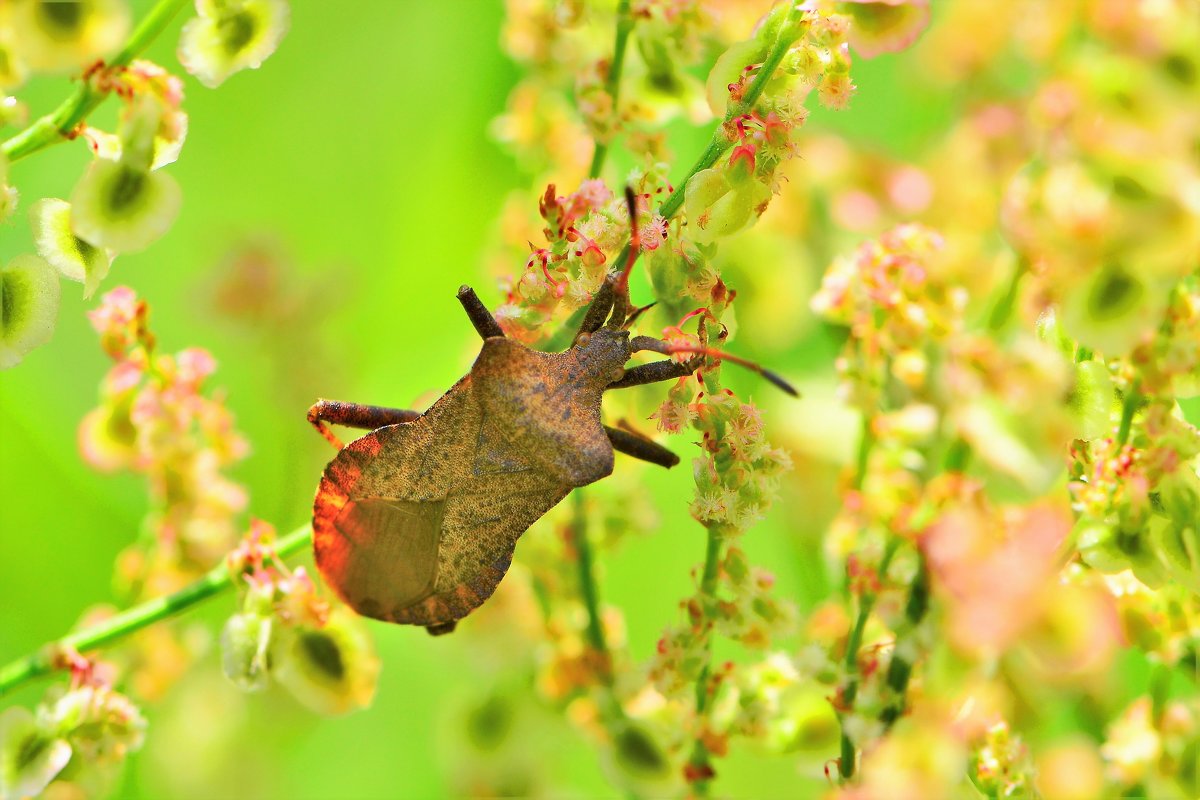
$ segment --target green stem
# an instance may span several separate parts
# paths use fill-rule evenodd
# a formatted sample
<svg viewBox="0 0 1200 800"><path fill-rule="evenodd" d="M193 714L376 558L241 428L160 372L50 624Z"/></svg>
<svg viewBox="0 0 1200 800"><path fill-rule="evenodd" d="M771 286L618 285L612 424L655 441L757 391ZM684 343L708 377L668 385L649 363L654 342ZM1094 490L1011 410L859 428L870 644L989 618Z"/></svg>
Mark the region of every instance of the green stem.
<svg viewBox="0 0 1200 800"><path fill-rule="evenodd" d="M1011 317L1016 305L1021 280L1028 269L1028 263L1022 256L1014 268L1013 273L1005 290L993 307L989 316L988 327L990 331L997 332L1004 328Z"/></svg>
<svg viewBox="0 0 1200 800"><path fill-rule="evenodd" d="M587 617L586 635L590 646L598 653L604 665L602 679L605 685L611 687L613 678L610 666L610 653L603 630L599 606L598 591L594 571L594 563L592 550L587 534L584 504L584 492L578 488L573 494L575 506L574 518L570 528L577 559L580 594L585 606Z"/></svg>
<svg viewBox="0 0 1200 800"><path fill-rule="evenodd" d="M706 554L700 589L701 593L708 597L715 595L722 547L724 537L716 524L708 527ZM695 690L696 716L701 719L706 716L710 697L709 692L709 682L711 662L711 640L705 646L705 662L698 677ZM699 776L711 773L710 753L700 738L694 742L689 762ZM702 796L707 796L710 779L701 777L694 785L697 793Z"/></svg>
<svg viewBox="0 0 1200 800"><path fill-rule="evenodd" d="M90 79L83 79L70 96L52 112L36 120L25 129L0 144L0 151L12 162L59 142L70 139L77 126L107 97L108 91L95 87ZM108 69L128 66L163 30L179 10L188 4L189 0L159 0L133 32L123 48L106 65Z"/></svg>
<svg viewBox="0 0 1200 800"><path fill-rule="evenodd" d="M1135 378L1124 398L1120 423L1117 436L1117 444L1119 448L1128 443L1133 417L1143 401L1140 391L1140 379Z"/></svg>
<svg viewBox="0 0 1200 800"><path fill-rule="evenodd" d="M611 98L613 114L617 113L620 85L620 80L628 38L635 22L630 12L630 0L620 0L618 7L613 59L606 80L606 90ZM591 179L599 176L608 151L608 143L597 141L588 174Z"/></svg>
<svg viewBox="0 0 1200 800"><path fill-rule="evenodd" d="M707 598L714 597L717 590L724 533L722 526L714 523L707 526L706 554L700 585L700 594ZM706 641L704 649L704 662L696 682L695 693L696 716L702 721L707 714L709 703L709 683L712 647L711 636ZM698 738L694 743L689 762L697 775L707 775L712 773L710 754L702 740ZM710 371L703 374L705 390L710 396L716 395L720 389L718 374ZM694 786L696 793L702 796L707 796L711 779L702 777L695 781ZM713 422L717 441L724 441L724 423L718 419Z"/></svg>
<svg viewBox="0 0 1200 800"><path fill-rule="evenodd" d="M860 439L856 459L856 466L852 485L855 491L862 491L868 469L870 453L875 443L875 439L871 419L865 412L862 417L860 429Z"/></svg>
<svg viewBox="0 0 1200 800"><path fill-rule="evenodd" d="M897 695L894 700L879 716L887 731L904 712L907 704L907 690L914 665L898 654L898 643L894 650L886 678L888 687ZM905 619L914 630L922 621L929 608L930 577L925 561L918 550L918 571L910 590L905 609Z"/></svg>
<svg viewBox="0 0 1200 800"><path fill-rule="evenodd" d="M226 564L222 562L197 581L172 594L146 601L84 630L69 634L0 669L0 697L20 684L55 670L56 655L67 649L83 652L97 649L161 620L181 612L225 591L233 586L235 577L230 575ZM275 553L280 559L294 554L311 542L311 528L306 525L279 539L275 545Z"/></svg>
<svg viewBox="0 0 1200 800"><path fill-rule="evenodd" d="M788 52L795 40L790 34L798 19L797 7L794 3L780 29L780 33L751 84L744 94L741 102L730 105L724 117L714 130L704 151L667 200L659 207L658 214L669 221L680 209L684 201L685 189L691 178L699 172L712 167L720 156L732 146L732 140L728 139L724 132L727 123L752 110L774 72ZM631 244L627 243L613 264L625 265Z"/></svg>
<svg viewBox="0 0 1200 800"><path fill-rule="evenodd" d="M856 698L858 685L857 667L857 655L862 646L862 641L865 628L877 597L870 593L862 595L858 616L848 639L844 665L850 678L842 697L843 706L847 710L851 709ZM839 770L842 779L852 778L856 770L856 750L854 744L842 729L840 747ZM898 548L900 541L899 537L891 537L888 542L879 566L879 576L883 579Z"/></svg>

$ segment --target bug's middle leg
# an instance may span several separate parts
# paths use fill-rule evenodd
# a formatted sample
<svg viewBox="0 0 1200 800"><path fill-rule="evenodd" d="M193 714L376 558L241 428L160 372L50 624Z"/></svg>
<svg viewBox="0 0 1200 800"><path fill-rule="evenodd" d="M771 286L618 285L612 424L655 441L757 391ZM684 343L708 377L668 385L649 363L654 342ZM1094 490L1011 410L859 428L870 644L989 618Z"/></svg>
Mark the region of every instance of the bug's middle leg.
<svg viewBox="0 0 1200 800"><path fill-rule="evenodd" d="M625 388L674 379L686 376L695 371L700 365L690 358L688 362L680 362L673 360L667 360L638 365L627 369L621 378L607 386L605 390L612 389Z"/></svg>
<svg viewBox="0 0 1200 800"><path fill-rule="evenodd" d="M372 430L389 425L410 422L419 418L422 414L416 411L320 399L307 411L307 419L321 435L335 447L340 450L343 446L342 442L330 431L326 423L335 424L355 428Z"/></svg>
<svg viewBox="0 0 1200 800"><path fill-rule="evenodd" d="M605 426L603 427L615 450L633 457L668 468L672 467L678 464L680 460L678 456L663 446L649 439L622 429Z"/></svg>

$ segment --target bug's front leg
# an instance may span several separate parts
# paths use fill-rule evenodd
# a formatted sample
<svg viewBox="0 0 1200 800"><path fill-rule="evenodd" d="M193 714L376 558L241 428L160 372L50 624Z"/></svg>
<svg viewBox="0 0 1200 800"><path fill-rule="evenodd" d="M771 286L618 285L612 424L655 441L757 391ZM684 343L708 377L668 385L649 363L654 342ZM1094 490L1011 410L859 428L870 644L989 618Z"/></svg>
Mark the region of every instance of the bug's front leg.
<svg viewBox="0 0 1200 800"><path fill-rule="evenodd" d="M326 423L341 425L349 427L372 430L389 425L410 422L419 418L422 414L416 411L320 399L307 411L307 419L321 435L335 447L340 450L343 446L342 442L330 431Z"/></svg>
<svg viewBox="0 0 1200 800"><path fill-rule="evenodd" d="M633 457L668 468L675 466L679 463L679 457L668 449L649 439L637 434L624 430L607 426L603 427L615 450Z"/></svg>

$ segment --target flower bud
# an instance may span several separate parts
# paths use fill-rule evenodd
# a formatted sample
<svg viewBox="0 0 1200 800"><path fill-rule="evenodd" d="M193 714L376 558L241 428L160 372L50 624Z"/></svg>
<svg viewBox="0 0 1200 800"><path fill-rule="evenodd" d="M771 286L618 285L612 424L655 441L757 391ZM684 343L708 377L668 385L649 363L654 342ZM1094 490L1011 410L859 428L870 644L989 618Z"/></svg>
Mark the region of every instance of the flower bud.
<svg viewBox="0 0 1200 800"><path fill-rule="evenodd" d="M725 116L730 96L730 86L737 84L742 80L747 66L761 63L766 57L772 42L764 42L757 38L736 43L719 56L709 74L706 83L706 90L709 106L715 116L719 118Z"/></svg>
<svg viewBox="0 0 1200 800"><path fill-rule="evenodd" d="M1151 546L1172 580L1186 587L1194 593L1200 595L1200 535L1195 518L1181 525L1162 517L1155 516L1150 519L1149 536Z"/></svg>
<svg viewBox="0 0 1200 800"><path fill-rule="evenodd" d="M1075 364L1074 382L1067 399L1067 406L1078 427L1077 438L1085 440L1100 438L1112 434L1112 413L1116 398L1115 392L1107 366L1102 362L1093 360Z"/></svg>
<svg viewBox="0 0 1200 800"><path fill-rule="evenodd" d="M689 223L690 237L699 244L707 244L718 238L735 233L749 225L755 217L756 208L769 197L770 190L756 181L750 181L738 186L731 185L722 169L701 170L689 180L685 188L685 210Z"/></svg>
<svg viewBox="0 0 1200 800"><path fill-rule="evenodd" d="M58 729L66 735L76 755L93 763L110 763L122 761L129 752L138 750L143 745L146 722L140 711L127 697L104 685L85 685L69 691L58 700L50 711L50 715Z"/></svg>
<svg viewBox="0 0 1200 800"><path fill-rule="evenodd" d="M1186 526L1200 521L1200 477L1190 465L1185 464L1165 475L1159 480L1157 488L1159 503L1168 517L1177 525Z"/></svg>
<svg viewBox="0 0 1200 800"><path fill-rule="evenodd" d="M1075 525L1072 535L1083 561L1093 568L1102 572L1112 574L1129 568L1130 561L1117 545L1116 532L1112 526L1100 521L1083 517Z"/></svg>
<svg viewBox="0 0 1200 800"><path fill-rule="evenodd" d="M225 675L240 689L248 692L259 691L266 687L269 680L271 667L270 648L273 639L274 621L271 617L248 613L238 613L229 618L222 631L221 638L222 664Z"/></svg>

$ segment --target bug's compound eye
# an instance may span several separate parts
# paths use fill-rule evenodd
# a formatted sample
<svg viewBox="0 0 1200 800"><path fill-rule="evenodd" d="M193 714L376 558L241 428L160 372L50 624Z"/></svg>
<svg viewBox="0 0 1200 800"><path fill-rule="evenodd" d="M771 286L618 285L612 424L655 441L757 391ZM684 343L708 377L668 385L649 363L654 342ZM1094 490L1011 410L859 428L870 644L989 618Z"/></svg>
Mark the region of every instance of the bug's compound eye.
<svg viewBox="0 0 1200 800"><path fill-rule="evenodd" d="M576 346L586 346L590 340L591 334L587 332L581 332L576 339Z"/></svg>
<svg viewBox="0 0 1200 800"><path fill-rule="evenodd" d="M625 367L618 366L611 373L609 382L614 383L623 378L626 372Z"/></svg>

